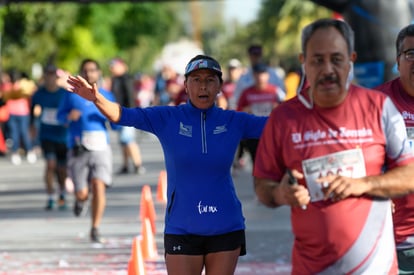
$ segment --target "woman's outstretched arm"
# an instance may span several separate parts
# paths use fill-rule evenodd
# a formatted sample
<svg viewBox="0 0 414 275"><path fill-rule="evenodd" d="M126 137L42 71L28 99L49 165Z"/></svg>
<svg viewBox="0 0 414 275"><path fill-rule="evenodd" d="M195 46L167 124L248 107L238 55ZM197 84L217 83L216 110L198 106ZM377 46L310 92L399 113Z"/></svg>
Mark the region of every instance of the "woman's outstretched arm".
<svg viewBox="0 0 414 275"><path fill-rule="evenodd" d="M99 91L96 82L92 85L88 83L85 79L80 76L69 76L67 82L70 86L68 90L74 93L89 101L93 102L103 115L104 115L112 122L118 122L120 118L121 114L121 106L117 103L111 101L105 98Z"/></svg>

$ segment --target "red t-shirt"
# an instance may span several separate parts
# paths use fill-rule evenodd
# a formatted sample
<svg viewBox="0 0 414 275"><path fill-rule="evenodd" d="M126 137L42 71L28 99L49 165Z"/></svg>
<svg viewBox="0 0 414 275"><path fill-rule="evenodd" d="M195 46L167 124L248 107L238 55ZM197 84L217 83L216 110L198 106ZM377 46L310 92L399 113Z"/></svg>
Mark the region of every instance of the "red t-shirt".
<svg viewBox="0 0 414 275"><path fill-rule="evenodd" d="M237 109L239 111L243 111L245 107L250 107L251 113L258 116L269 116L271 112L281 101L278 95L279 87L269 84L265 89L261 90L258 89L254 86L252 86L243 91L239 99Z"/></svg>
<svg viewBox="0 0 414 275"><path fill-rule="evenodd" d="M414 193L400 198L393 199L395 206L395 212L393 215L395 236L397 247L402 249L414 247ZM400 78L396 78L375 88L377 90L381 91L390 96L397 108L403 116L406 127L408 139L412 148L414 148L414 98L405 92L400 81Z"/></svg>
<svg viewBox="0 0 414 275"><path fill-rule="evenodd" d="M390 167L404 165L414 160L412 152L404 141L404 125L402 118L398 123L390 118L400 115L391 101L383 94L357 86L352 85L343 103L333 108L322 108L315 106L311 109L306 108L297 97L282 103L272 111L259 143L254 169L254 176L280 181L287 168L296 169L305 174L305 178L298 183L306 186L311 194L312 201L305 210L298 208L292 208L291 213L292 226L295 237L292 258L292 274L349 274L356 272L367 274L396 274L397 270L390 201L377 199L368 196L352 197L338 202L322 201L314 179L328 173L340 173L350 177L361 177L365 175L377 175L382 173L382 168L385 163Z"/></svg>

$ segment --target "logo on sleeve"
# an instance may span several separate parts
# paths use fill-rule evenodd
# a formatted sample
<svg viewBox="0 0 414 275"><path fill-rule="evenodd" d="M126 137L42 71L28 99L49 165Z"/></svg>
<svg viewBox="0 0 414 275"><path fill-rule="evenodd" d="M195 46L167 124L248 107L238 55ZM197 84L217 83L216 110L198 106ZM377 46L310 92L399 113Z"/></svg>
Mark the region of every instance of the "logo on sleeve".
<svg viewBox="0 0 414 275"><path fill-rule="evenodd" d="M215 126L217 127L213 130L213 134L219 134L224 132L228 132L227 131L226 125L221 125L223 126Z"/></svg>
<svg viewBox="0 0 414 275"><path fill-rule="evenodd" d="M189 137L192 137L192 126L190 125L185 125L181 122L180 121L179 134L181 135Z"/></svg>

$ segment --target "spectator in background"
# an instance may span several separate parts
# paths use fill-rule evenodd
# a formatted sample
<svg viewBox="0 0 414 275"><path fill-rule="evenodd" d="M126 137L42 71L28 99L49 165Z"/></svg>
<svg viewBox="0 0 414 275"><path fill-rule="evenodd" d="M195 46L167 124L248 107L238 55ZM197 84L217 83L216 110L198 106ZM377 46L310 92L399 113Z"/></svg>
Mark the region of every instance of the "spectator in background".
<svg viewBox="0 0 414 275"><path fill-rule="evenodd" d="M136 106L144 108L153 105L154 101L154 80L148 75L143 73L141 74L136 74L134 80L134 87L136 96L135 98Z"/></svg>
<svg viewBox="0 0 414 275"><path fill-rule="evenodd" d="M255 64L264 62L263 57L263 50L261 45L252 44L248 49L248 53L250 64L250 66L246 72L242 74L237 82L236 87L234 91L234 106L230 108L236 108L237 104L238 104L238 100L243 90L254 85L254 76L252 68ZM276 70L270 67L267 68L269 75L269 83L281 88L284 92L285 90L284 81L276 74ZM286 99L283 95L282 100Z"/></svg>
<svg viewBox="0 0 414 275"><path fill-rule="evenodd" d="M247 51L249 59L250 64L246 71L241 75L236 84L233 95L233 100L230 101L230 109L237 109L238 101L243 90L244 90L254 85L254 75L252 67L256 64L264 62L263 57L263 49L261 45L253 44L248 47ZM239 146L238 152L235 158L234 169L243 168L245 165L245 160L243 156L246 149L245 146L245 141L242 141ZM281 88L284 92L285 89L283 80L276 74L276 70L270 67L266 67L269 74L269 83ZM280 99L284 100L285 96Z"/></svg>
<svg viewBox="0 0 414 275"><path fill-rule="evenodd" d="M288 71L286 75L284 83L285 83L286 91L286 95L285 100L291 99L292 97L296 96L297 90L299 86L301 78L301 75L300 68L295 68L297 67L292 66Z"/></svg>
<svg viewBox="0 0 414 275"><path fill-rule="evenodd" d="M242 74L243 72L243 67L241 62L237 59L230 59L227 65L227 69L226 74L224 74L225 79L224 80L222 88L222 93L227 101L227 109L236 109L237 105L235 103L234 93L236 86L237 82ZM244 150L244 140L239 145L235 155L233 166L235 169L243 167L245 163L243 158Z"/></svg>
<svg viewBox="0 0 414 275"><path fill-rule="evenodd" d="M67 91L58 85L57 68L53 65L47 65L44 70L44 84L33 94L31 105L32 115L36 112L38 113L39 121L38 135L41 146L42 152L46 162L44 174L44 180L46 185L47 199L46 210L53 210L55 203L55 193L54 182L56 177L59 187L58 208L62 210L66 209L65 183L66 173L67 148L66 144L67 140L67 127L57 121L57 110Z"/></svg>
<svg viewBox="0 0 414 275"><path fill-rule="evenodd" d="M128 67L124 60L119 58L115 58L110 61L111 83L111 89L118 103L124 106L132 107L136 107L136 94L134 84L134 78L128 72ZM142 174L145 172L143 167L140 149L136 139L136 128L123 126L119 132L119 141L122 148L122 158L123 162L121 167L117 174L125 174L129 173L129 160L132 159L133 169L133 173Z"/></svg>
<svg viewBox="0 0 414 275"><path fill-rule="evenodd" d="M243 72L243 68L241 62L237 59L230 59L227 65L226 72L224 75L224 80L222 88L222 92L226 99L228 103L228 107L231 108L231 106L237 106L234 102L234 93L236 86L236 84L240 77Z"/></svg>
<svg viewBox="0 0 414 275"><path fill-rule="evenodd" d="M33 150L33 145L30 133L30 99L37 87L35 83L24 74L16 70L12 70L8 72L11 80L11 82L4 91L3 97L6 101L6 105L10 115L7 125L12 142L11 157L11 162L15 165L20 165L22 161L20 151L22 142L25 152L27 161L34 164L37 160L37 156Z"/></svg>
<svg viewBox="0 0 414 275"><path fill-rule="evenodd" d="M269 83L269 73L267 69L267 65L263 63L258 63L253 65L252 69L254 76L254 85L242 91L241 95L238 102L237 110L246 112L258 116L269 116L273 109L277 107L281 103L285 93L281 88ZM251 156L252 164L254 162L259 139L246 139L244 144Z"/></svg>
<svg viewBox="0 0 414 275"><path fill-rule="evenodd" d="M9 119L9 111L6 105L6 101L4 95L4 91L8 90L11 85L12 85L11 81L10 76L9 74L5 72L1 72L0 75L1 75L0 82L0 155L4 157L7 153L8 149L6 143L6 128L6 124Z"/></svg>
<svg viewBox="0 0 414 275"><path fill-rule="evenodd" d="M154 93L155 93L154 104L155 105L166 105L170 104L171 100L168 93L167 88L167 82L173 80L178 77L178 74L171 65L165 64L162 67L160 72L156 75Z"/></svg>
<svg viewBox="0 0 414 275"><path fill-rule="evenodd" d="M165 88L167 92L170 101L169 101L168 105L172 106L176 106L181 104L186 103L187 99L188 99L187 94L185 90L184 84L184 80L181 76L177 75L173 78L171 78L166 81L166 86Z"/></svg>

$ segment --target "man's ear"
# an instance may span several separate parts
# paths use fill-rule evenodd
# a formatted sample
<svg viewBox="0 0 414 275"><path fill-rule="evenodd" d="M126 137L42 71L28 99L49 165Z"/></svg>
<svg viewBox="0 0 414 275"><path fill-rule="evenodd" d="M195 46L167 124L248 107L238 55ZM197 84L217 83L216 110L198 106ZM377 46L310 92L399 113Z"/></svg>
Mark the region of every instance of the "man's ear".
<svg viewBox="0 0 414 275"><path fill-rule="evenodd" d="M305 69L304 62L305 60L304 55L305 54L301 53L299 55L299 60L301 64L302 74L305 75Z"/></svg>
<svg viewBox="0 0 414 275"><path fill-rule="evenodd" d="M301 64L302 63L303 64L305 60L304 54L302 53L300 53L298 57L298 58Z"/></svg>
<svg viewBox="0 0 414 275"><path fill-rule="evenodd" d="M354 50L354 52L352 52L351 57L351 61L355 63L355 62L357 59L357 54Z"/></svg>

